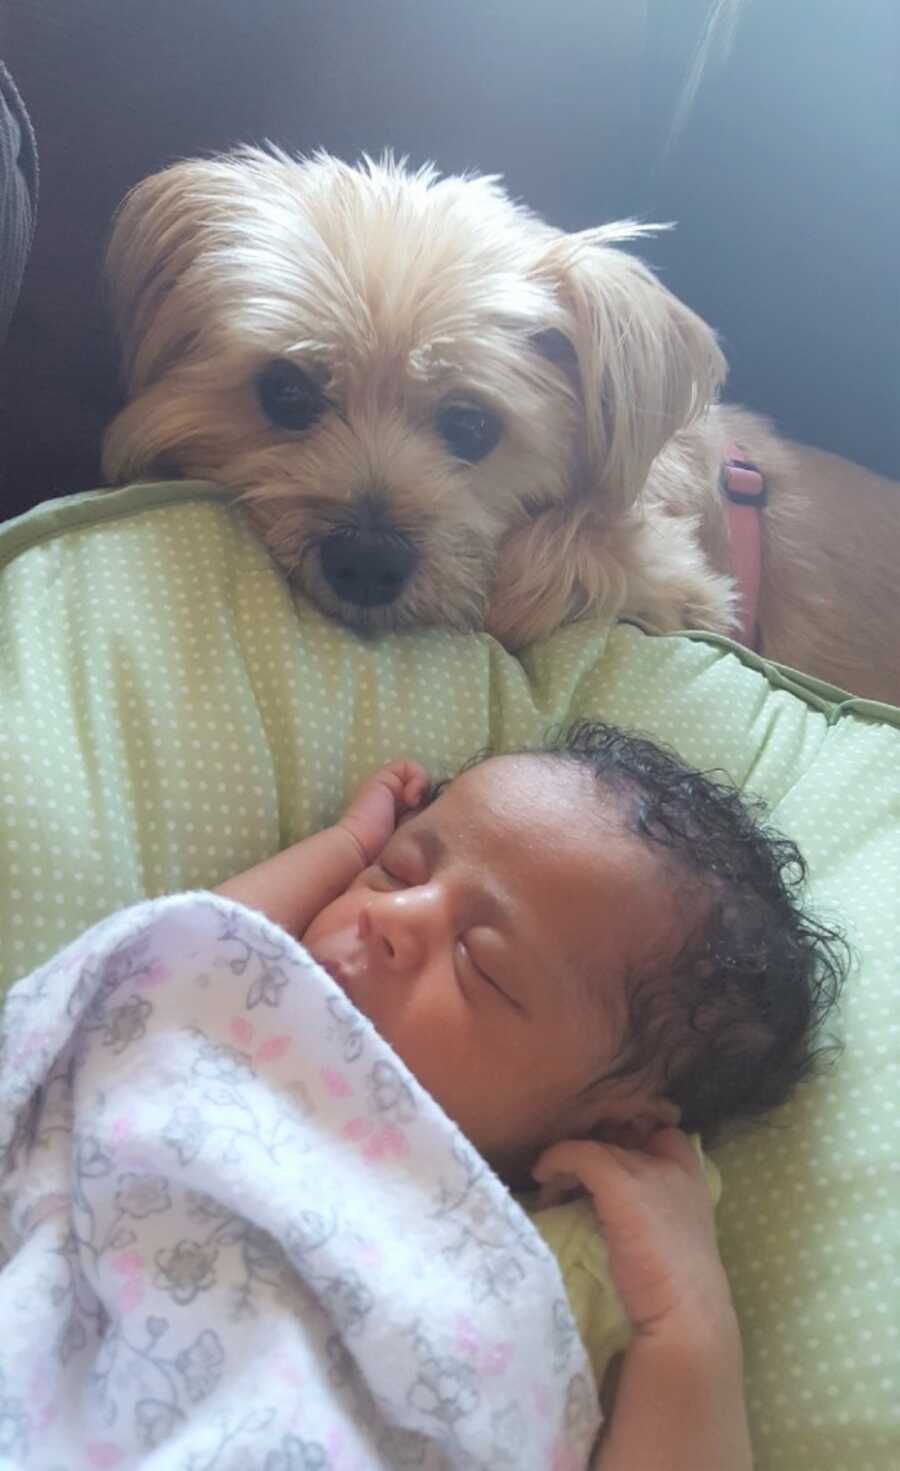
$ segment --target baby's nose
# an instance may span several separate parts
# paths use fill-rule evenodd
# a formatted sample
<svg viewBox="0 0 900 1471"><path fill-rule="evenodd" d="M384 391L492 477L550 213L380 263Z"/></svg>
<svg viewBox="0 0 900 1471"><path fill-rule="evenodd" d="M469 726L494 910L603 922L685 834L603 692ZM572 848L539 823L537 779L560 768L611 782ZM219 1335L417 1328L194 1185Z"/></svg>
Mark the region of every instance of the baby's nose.
<svg viewBox="0 0 900 1471"><path fill-rule="evenodd" d="M379 962L392 972L402 974L412 972L424 963L440 929L440 901L429 885L376 896L360 915L359 936L371 946Z"/></svg>

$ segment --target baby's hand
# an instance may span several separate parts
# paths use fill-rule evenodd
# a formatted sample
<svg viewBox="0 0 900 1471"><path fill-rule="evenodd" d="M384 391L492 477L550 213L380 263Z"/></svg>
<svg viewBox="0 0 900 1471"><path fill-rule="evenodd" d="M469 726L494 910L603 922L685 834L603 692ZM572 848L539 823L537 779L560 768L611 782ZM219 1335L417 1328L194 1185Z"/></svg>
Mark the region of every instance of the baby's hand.
<svg viewBox="0 0 900 1471"><path fill-rule="evenodd" d="M730 1293L716 1243L712 1202L701 1164L685 1133L667 1127L652 1134L643 1151L583 1141L564 1142L545 1151L532 1172L540 1182L549 1182L553 1176L575 1176L591 1195L607 1241L612 1278L637 1335L655 1335L674 1326L679 1335L733 1312Z"/></svg>
<svg viewBox="0 0 900 1471"><path fill-rule="evenodd" d="M419 806L429 783L428 772L415 761L402 758L385 765L364 781L336 826L348 832L359 849L363 868L374 862L393 834L402 815Z"/></svg>

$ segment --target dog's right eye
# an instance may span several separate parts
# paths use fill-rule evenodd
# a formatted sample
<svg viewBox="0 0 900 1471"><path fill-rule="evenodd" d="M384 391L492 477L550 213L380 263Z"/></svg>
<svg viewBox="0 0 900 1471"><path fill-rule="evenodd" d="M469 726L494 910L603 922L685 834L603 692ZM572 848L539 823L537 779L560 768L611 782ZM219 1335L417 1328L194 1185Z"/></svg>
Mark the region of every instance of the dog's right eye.
<svg viewBox="0 0 900 1471"><path fill-rule="evenodd" d="M487 457L500 440L502 429L499 419L485 407L474 401L452 401L441 405L435 417L435 426L447 444L452 454L462 461L473 464Z"/></svg>
<svg viewBox="0 0 900 1471"><path fill-rule="evenodd" d="M320 417L326 406L326 399L318 383L294 363L284 359L271 361L262 371L256 381L257 394L261 407L271 422L279 427L294 430L305 430Z"/></svg>

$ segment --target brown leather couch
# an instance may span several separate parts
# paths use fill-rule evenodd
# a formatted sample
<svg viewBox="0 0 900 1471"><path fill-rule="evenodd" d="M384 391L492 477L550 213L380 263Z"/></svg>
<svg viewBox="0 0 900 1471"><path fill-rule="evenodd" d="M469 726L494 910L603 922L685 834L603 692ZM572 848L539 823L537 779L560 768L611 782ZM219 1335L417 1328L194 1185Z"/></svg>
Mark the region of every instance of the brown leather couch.
<svg viewBox="0 0 900 1471"><path fill-rule="evenodd" d="M41 499L99 482L98 438L116 403L115 355L107 328L99 268L111 213L130 184L176 157L267 137L295 149L327 148L347 157L388 146L451 170L467 167L504 173L512 190L567 229L628 213L679 220L679 229L648 251L670 285L720 328L731 363L733 395L773 415L784 430L894 475L900 468L897 403L900 318L895 249L900 233L900 136L896 63L900 20L895 0L743 1L730 58L709 67L682 135L663 153L673 109L710 5L708 0L529 0L31 0L0 0L0 48L31 111L41 159L41 203L31 262L0 366L2 513L10 515Z"/></svg>

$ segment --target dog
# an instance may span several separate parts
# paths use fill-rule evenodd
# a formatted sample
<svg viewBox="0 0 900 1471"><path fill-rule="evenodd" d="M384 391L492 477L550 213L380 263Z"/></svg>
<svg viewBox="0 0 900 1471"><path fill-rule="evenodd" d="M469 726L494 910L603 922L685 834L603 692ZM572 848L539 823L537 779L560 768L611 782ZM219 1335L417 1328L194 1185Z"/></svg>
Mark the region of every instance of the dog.
<svg viewBox="0 0 900 1471"><path fill-rule="evenodd" d="M785 441L763 419L717 401L727 366L713 331L625 247L654 228L628 220L566 235L508 197L495 176L442 177L430 166L414 171L389 156L354 167L322 153L306 158L250 147L211 159L180 162L139 184L119 208L107 253L113 310L123 353L126 402L104 437L104 472L113 483L155 476L202 478L236 487L275 558L295 587L333 618L368 634L429 626L488 631L513 651L588 612L636 618L664 631L692 627L730 635L754 619L753 637L764 654L862 696L900 702L900 486L833 456ZM766 487L757 536L758 608L741 607L721 471L736 449Z"/></svg>

